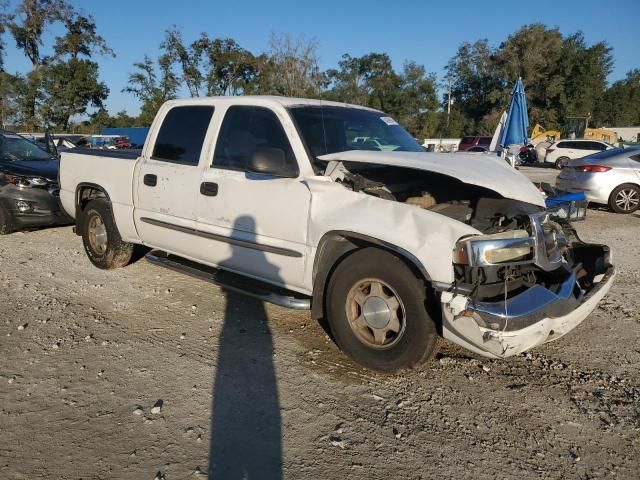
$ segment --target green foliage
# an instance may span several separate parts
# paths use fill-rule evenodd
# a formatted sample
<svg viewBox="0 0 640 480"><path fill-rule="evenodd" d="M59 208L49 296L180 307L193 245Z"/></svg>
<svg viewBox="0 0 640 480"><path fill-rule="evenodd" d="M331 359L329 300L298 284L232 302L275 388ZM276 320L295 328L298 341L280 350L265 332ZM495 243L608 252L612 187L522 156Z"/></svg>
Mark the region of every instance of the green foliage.
<svg viewBox="0 0 640 480"><path fill-rule="evenodd" d="M640 125L640 69L635 69L627 73L626 79L615 82L605 93L598 103L594 117L595 123L599 126L635 126Z"/></svg>
<svg viewBox="0 0 640 480"><path fill-rule="evenodd" d="M584 116L593 113L606 90L606 77L611 72L612 60L611 48L603 41L588 47L581 32L563 38L558 28L550 29L540 23L524 26L505 40L497 49L491 49L485 39L472 44L464 43L449 63L447 72L452 81L452 97L459 110L473 121L463 133L489 133L491 124L508 105L510 88L518 77L522 78L526 90L531 124L539 123L548 128L560 128L567 116Z"/></svg>
<svg viewBox="0 0 640 480"><path fill-rule="evenodd" d="M43 67L41 71L43 96L40 113L46 125L53 125L64 132L68 129L69 121L72 116L86 113L88 106L102 107L108 95L109 90L106 85L98 80L98 64L90 60L72 58L65 62L57 62Z"/></svg>
<svg viewBox="0 0 640 480"><path fill-rule="evenodd" d="M12 75L10 97L0 97L0 102L7 106L11 100L11 118L13 123L29 131L51 126L64 130L68 128L70 119L75 115L84 114L90 106L101 107L109 92L105 84L99 81L98 64L90 59L94 53L113 55L103 38L98 35L95 23L91 16L79 14L64 0L21 0L14 11L0 18L0 35L5 28L11 33L18 49L22 50L32 65L32 70L24 76ZM43 55L44 39L48 27L55 24L64 26L64 33L54 39L52 47L53 55Z"/></svg>
<svg viewBox="0 0 640 480"><path fill-rule="evenodd" d="M157 66L149 56L145 56L144 61L133 65L138 70L129 75L128 86L122 91L131 93L135 96L142 102L142 106L139 121L143 126L149 126L161 105L168 100L175 98L179 85L179 79L172 69L172 58L166 53L157 58Z"/></svg>
<svg viewBox="0 0 640 480"><path fill-rule="evenodd" d="M67 32L62 36L57 38L54 47L55 54L57 58L68 55L73 59L77 59L81 55L90 58L93 53L115 56L112 50L101 36L97 34L95 22L91 16L76 15L65 19L64 24Z"/></svg>
<svg viewBox="0 0 640 480"><path fill-rule="evenodd" d="M141 101L141 113L136 119L121 111L113 118L103 107L109 88L99 80L99 70L93 55L113 55L90 15L80 14L65 0L20 0L10 12L8 0L0 0L0 122L17 124L28 130L51 125L65 130L74 116L86 114L92 106L96 110L82 126L87 129L110 126L149 125L162 104L186 91L191 97L218 95L260 94L321 98L363 105L386 111L417 137L454 137L473 133L491 134L503 110L507 109L512 83L521 76L526 89L531 124L540 123L547 128L560 128L566 117L591 115L596 125L623 126L640 123L640 69L632 70L626 78L608 87L606 79L613 66L612 50L604 41L589 45L581 32L567 35L539 23L522 26L495 48L486 39L462 43L448 63L442 84L421 65L408 61L397 71L387 53L371 52L359 57L344 54L336 67L323 72L319 68L316 42L287 34L271 35L266 52L257 55L245 49L232 38L211 38L205 33L187 43L176 26L166 30L158 58L146 57L134 66L124 90ZM12 75L3 71L4 39L10 35L33 66L29 73ZM52 24L64 31L48 46L43 45ZM438 89L445 92L445 98L438 100ZM450 89L451 113L447 110Z"/></svg>

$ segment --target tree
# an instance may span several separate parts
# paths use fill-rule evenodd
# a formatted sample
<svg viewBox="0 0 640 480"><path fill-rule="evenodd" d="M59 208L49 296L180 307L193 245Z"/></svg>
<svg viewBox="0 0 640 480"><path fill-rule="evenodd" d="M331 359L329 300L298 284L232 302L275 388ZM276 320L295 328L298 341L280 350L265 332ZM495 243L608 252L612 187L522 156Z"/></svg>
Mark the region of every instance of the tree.
<svg viewBox="0 0 640 480"><path fill-rule="evenodd" d="M137 70L129 75L128 86L122 91L130 93L139 99L142 103L141 113L139 117L139 122L143 125L150 125L158 110L165 101L175 98L179 85L179 80L172 68L172 60L169 55L163 54L158 59L156 68L153 60L146 54L143 62L135 63L134 66Z"/></svg>
<svg viewBox="0 0 640 480"><path fill-rule="evenodd" d="M318 97L321 91L324 79L318 65L317 44L314 40L306 40L302 38L294 38L289 34L277 35L272 33L269 40L269 52L256 58L255 85L248 85L250 93L272 94L295 97Z"/></svg>
<svg viewBox="0 0 640 480"><path fill-rule="evenodd" d="M395 115L397 116L397 120L415 136L419 135L423 129L427 118L426 113L435 111L438 107L438 103L436 83L436 78L435 74L427 75L424 66L416 64L414 61L404 63L402 74L400 76L400 88L397 94L397 103Z"/></svg>
<svg viewBox="0 0 640 480"><path fill-rule="evenodd" d="M352 57L348 54L343 55L342 59L339 63L339 68L330 70L326 73L330 88L327 97L335 100L364 105L383 110L393 114L397 111L398 100L397 93L401 87L402 79L393 69L390 57L384 53L370 53L359 57Z"/></svg>
<svg viewBox="0 0 640 480"><path fill-rule="evenodd" d="M101 108L108 95L109 91L106 85L98 80L98 63L84 59L72 58L68 61L53 63L42 68L42 79L43 99L41 113L46 125L53 125L64 131L68 129L70 118L75 115L84 114L89 106Z"/></svg>
<svg viewBox="0 0 640 480"><path fill-rule="evenodd" d="M7 29L10 18L5 12L8 6L8 0L0 0L0 73L4 72L4 59L6 44L3 37Z"/></svg>
<svg viewBox="0 0 640 480"><path fill-rule="evenodd" d="M202 38L193 42L189 47L185 46L181 32L175 26L165 32L165 39L161 45L161 48L165 53L171 62L179 64L182 72L181 80L185 83L191 97L196 97L200 96L201 89L204 76L200 69L203 52L207 48L209 41L207 35L202 33Z"/></svg>
<svg viewBox="0 0 640 480"><path fill-rule="evenodd" d="M594 120L598 125L612 127L627 127L640 125L640 69L635 69L628 72L625 79L615 82L604 94L598 102L594 116Z"/></svg>
<svg viewBox="0 0 640 480"><path fill-rule="evenodd" d="M587 46L582 33L578 32L564 39L558 75L564 79L564 94L558 109L562 117L571 116L584 116L594 112L598 102L605 93L607 86L607 77L612 69L612 63L611 48L604 42L597 43L590 47Z"/></svg>
<svg viewBox="0 0 640 480"><path fill-rule="evenodd" d="M451 83L451 97L456 111L475 121L481 118L496 109L504 108L508 100L508 94L505 89L505 83L496 71L496 51L490 47L486 39L481 39L472 44L465 42L460 45L455 56L451 58L446 68L446 80ZM471 130L463 133L476 133Z"/></svg>
<svg viewBox="0 0 640 480"><path fill-rule="evenodd" d="M11 15L8 27L15 40L17 47L22 50L32 64L33 68L36 69L41 65L41 48L43 44L42 38L46 27L51 24L62 21L67 18L71 17L73 13L73 8L64 0L22 0L16 10L15 14Z"/></svg>
<svg viewBox="0 0 640 480"><path fill-rule="evenodd" d="M253 55L248 51L240 47L235 40L229 38L225 39L216 39L209 42L206 54L209 61L209 70L207 76L207 91L208 95L236 95L244 92L246 86L250 84L256 76L257 70L255 59Z"/></svg>
<svg viewBox="0 0 640 480"><path fill-rule="evenodd" d="M113 50L109 48L105 41L101 36L97 34L95 22L91 16L78 15L74 15L64 20L66 32L63 36L57 37L54 48L55 55L58 58L68 55L73 59L77 59L81 55L90 58L94 52L100 55L109 55L115 57Z"/></svg>

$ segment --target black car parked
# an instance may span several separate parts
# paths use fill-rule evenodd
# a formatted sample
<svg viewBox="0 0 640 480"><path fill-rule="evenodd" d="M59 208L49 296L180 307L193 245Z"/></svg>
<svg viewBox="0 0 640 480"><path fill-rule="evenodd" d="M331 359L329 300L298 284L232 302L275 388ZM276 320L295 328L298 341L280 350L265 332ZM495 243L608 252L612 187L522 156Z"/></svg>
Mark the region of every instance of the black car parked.
<svg viewBox="0 0 640 480"><path fill-rule="evenodd" d="M63 211L59 203L59 189L57 181L59 162L55 156L19 135L0 129L0 234L5 234L24 228L73 223L72 219Z"/></svg>

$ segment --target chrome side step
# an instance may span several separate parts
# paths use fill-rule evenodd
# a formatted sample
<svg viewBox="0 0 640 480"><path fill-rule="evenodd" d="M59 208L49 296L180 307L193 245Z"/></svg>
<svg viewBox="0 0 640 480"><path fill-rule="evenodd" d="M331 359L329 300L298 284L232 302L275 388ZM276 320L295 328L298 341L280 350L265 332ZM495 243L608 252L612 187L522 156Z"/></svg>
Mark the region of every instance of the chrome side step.
<svg viewBox="0 0 640 480"><path fill-rule="evenodd" d="M151 263L210 282L232 291L248 295L266 302L293 309L304 310L310 309L312 299L301 294L257 280L234 273L200 264L162 251L154 250L146 254L145 258Z"/></svg>

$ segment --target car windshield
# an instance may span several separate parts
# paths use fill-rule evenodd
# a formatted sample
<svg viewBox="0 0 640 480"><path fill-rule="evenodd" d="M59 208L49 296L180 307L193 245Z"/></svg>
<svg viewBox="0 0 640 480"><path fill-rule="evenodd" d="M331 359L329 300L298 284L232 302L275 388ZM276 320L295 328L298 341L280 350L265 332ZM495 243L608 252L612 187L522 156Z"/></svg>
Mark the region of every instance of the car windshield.
<svg viewBox="0 0 640 480"><path fill-rule="evenodd" d="M20 136L12 133L0 131L0 160L5 161L33 160L38 161L45 161L53 159L52 155L47 152L42 148Z"/></svg>
<svg viewBox="0 0 640 480"><path fill-rule="evenodd" d="M407 132L392 118L380 112L356 108L325 106L296 106L289 109L292 116L310 153L316 158L322 155L353 150L419 152L425 151L408 132Z"/></svg>

